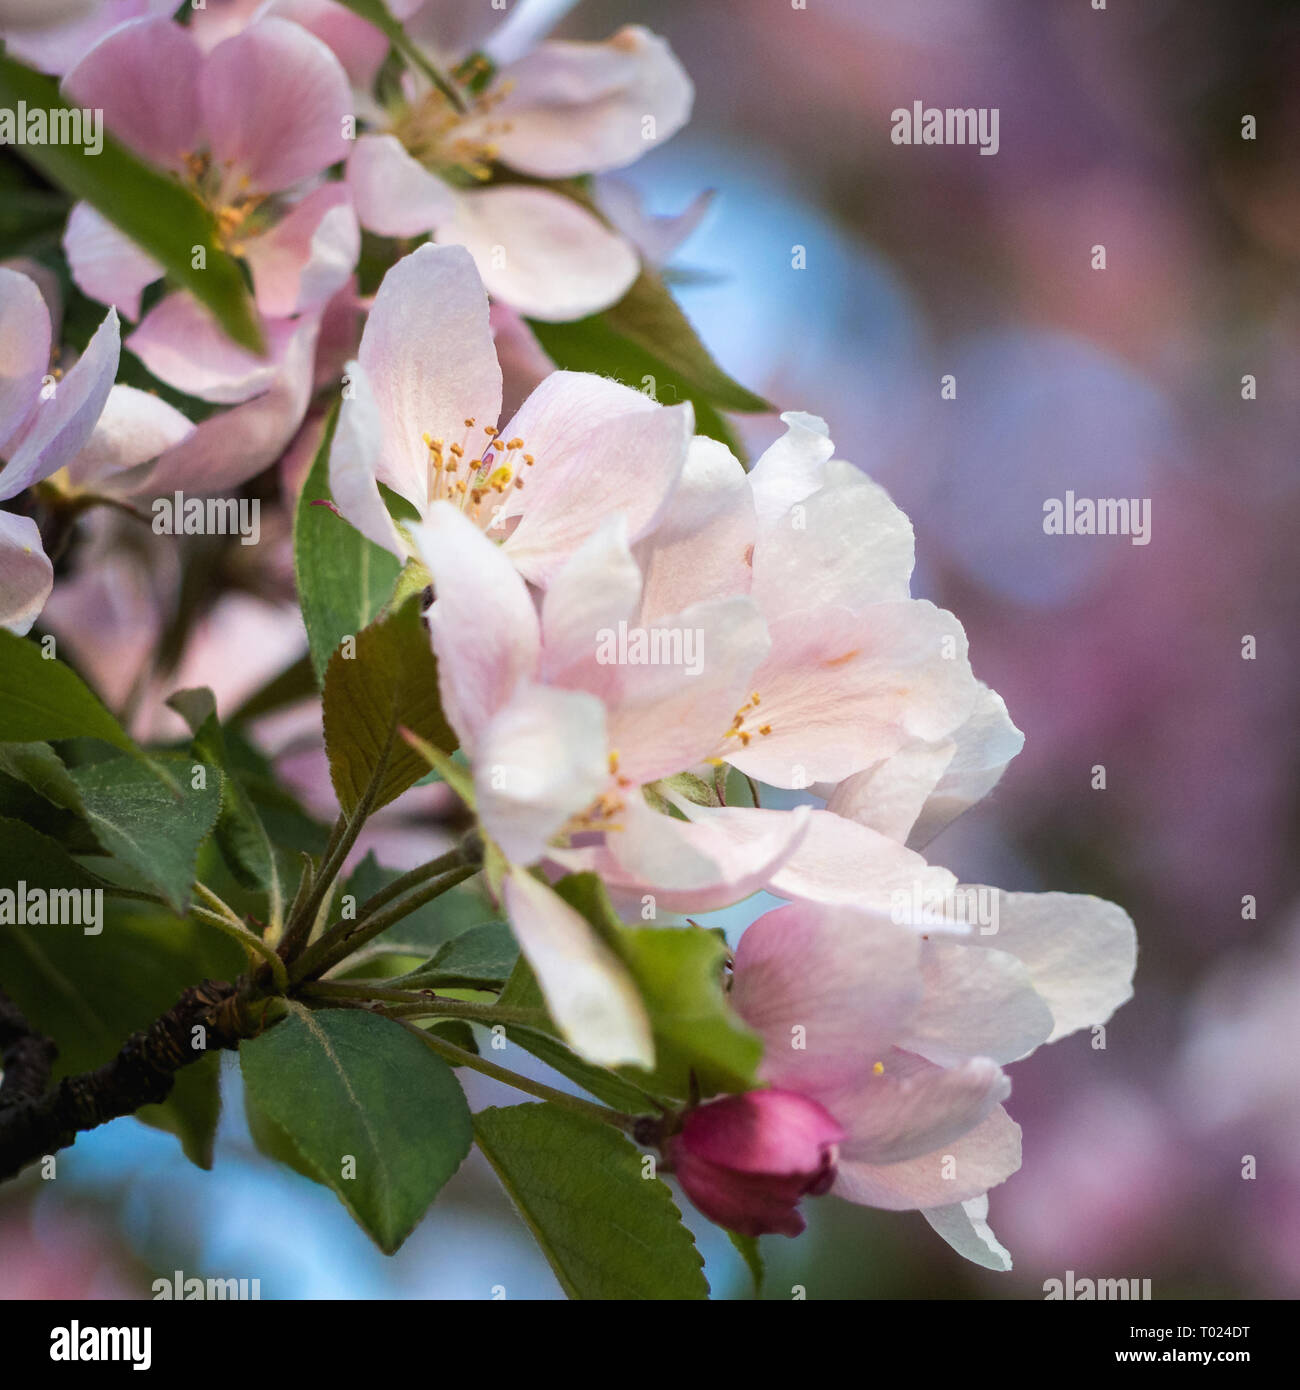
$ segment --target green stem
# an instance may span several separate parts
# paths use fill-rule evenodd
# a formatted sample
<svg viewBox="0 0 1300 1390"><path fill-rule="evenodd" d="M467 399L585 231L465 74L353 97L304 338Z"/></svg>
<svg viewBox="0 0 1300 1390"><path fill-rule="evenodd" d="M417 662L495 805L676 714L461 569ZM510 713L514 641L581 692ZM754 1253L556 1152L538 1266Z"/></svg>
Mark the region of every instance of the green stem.
<svg viewBox="0 0 1300 1390"><path fill-rule="evenodd" d="M458 850L453 850L403 874L371 896L361 907L358 916L363 919L367 918L373 913L411 889L459 865L464 860Z"/></svg>
<svg viewBox="0 0 1300 1390"><path fill-rule="evenodd" d="M368 917L353 921L338 921L301 955L292 967L291 978L295 983L320 975L349 956L387 928L472 875L478 871L478 865L461 863L458 849L443 857L447 864L456 866L449 872Z"/></svg>
<svg viewBox="0 0 1300 1390"><path fill-rule="evenodd" d="M493 1003L457 999L439 995L433 991L412 991L394 987L382 981L342 981L323 980L302 985L298 992L303 998L382 1000L404 1006L402 1017L414 1016L415 1009L427 1016L462 1018L487 1025L502 1024L537 1027L544 1026L547 1020L545 1010L530 1008L517 1009Z"/></svg>
<svg viewBox="0 0 1300 1390"><path fill-rule="evenodd" d="M452 1066L470 1068L525 1093L591 1119L617 1127L630 1134L636 1123L636 1117L584 1100L508 1070L477 1055L466 1051L402 1019L395 1020Z"/></svg>
<svg viewBox="0 0 1300 1390"><path fill-rule="evenodd" d="M292 960L307 943L322 901L341 869L376 801L389 761L395 737L395 725L390 727L385 745L361 798L346 821L341 817L335 826L320 869L296 917L287 925L280 948L282 956L286 961Z"/></svg>
<svg viewBox="0 0 1300 1390"><path fill-rule="evenodd" d="M287 991L289 982L284 963L272 947L261 939L257 934L220 913L210 911L200 905L192 905L190 911L192 915L224 932L247 950L265 960L270 967L277 989L281 992Z"/></svg>

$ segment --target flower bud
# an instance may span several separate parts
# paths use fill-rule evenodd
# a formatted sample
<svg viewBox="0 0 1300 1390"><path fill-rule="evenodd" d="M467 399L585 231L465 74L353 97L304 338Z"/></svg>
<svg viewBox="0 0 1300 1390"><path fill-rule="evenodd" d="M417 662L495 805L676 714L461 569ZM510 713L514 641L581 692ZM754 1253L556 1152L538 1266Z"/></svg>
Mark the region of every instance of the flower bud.
<svg viewBox="0 0 1300 1390"><path fill-rule="evenodd" d="M796 1205L804 1194L820 1195L828 1190L835 1177L835 1146L845 1137L842 1128L821 1105L795 1092L771 1089L721 1097L689 1112L681 1130L666 1142L665 1155L688 1197L703 1214L731 1231L750 1237L773 1232L795 1237L805 1227Z"/></svg>

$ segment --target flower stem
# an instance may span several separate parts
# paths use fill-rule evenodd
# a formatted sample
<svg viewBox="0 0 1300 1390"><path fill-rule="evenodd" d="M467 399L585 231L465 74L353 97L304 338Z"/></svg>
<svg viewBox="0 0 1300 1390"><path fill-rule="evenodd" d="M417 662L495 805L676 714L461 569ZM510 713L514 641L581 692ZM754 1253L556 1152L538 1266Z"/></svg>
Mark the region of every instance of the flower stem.
<svg viewBox="0 0 1300 1390"><path fill-rule="evenodd" d="M466 1051L402 1019L395 1020L454 1067L464 1066L544 1101L552 1103L573 1113L614 1126L629 1134L636 1125L637 1118L601 1105L584 1100L508 1070L477 1055Z"/></svg>
<svg viewBox="0 0 1300 1390"><path fill-rule="evenodd" d="M547 1016L544 1010L532 1008L519 1009L492 1003L457 999L439 995L433 991L416 991L394 987L387 981L344 981L323 980L304 984L298 992L304 998L380 1000L403 1006L401 1016L410 1017L417 1011L424 1016L461 1018L489 1025L498 1023L537 1027L545 1025Z"/></svg>
<svg viewBox="0 0 1300 1390"><path fill-rule="evenodd" d="M340 817L331 835L321 867L297 913L287 926L279 949L283 959L289 962L306 945L319 908L357 838L377 798L390 758L395 736L395 726L389 728L387 739L364 793L349 818Z"/></svg>
<svg viewBox="0 0 1300 1390"><path fill-rule="evenodd" d="M478 871L478 865L461 862L460 850L455 850L434 863L448 872L367 917L363 916L354 922L345 920L337 922L300 956L293 966L289 976L295 982L318 976L350 955L387 928L472 875Z"/></svg>

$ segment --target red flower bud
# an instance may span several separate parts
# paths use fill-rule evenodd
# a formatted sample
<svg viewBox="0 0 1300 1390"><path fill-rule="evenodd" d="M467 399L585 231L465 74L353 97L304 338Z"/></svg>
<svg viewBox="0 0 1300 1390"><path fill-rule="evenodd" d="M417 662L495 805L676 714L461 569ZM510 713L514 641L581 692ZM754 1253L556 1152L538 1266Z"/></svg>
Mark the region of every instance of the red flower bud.
<svg viewBox="0 0 1300 1390"><path fill-rule="evenodd" d="M771 1233L797 1236L806 1224L796 1207L804 1194L820 1195L829 1189L835 1177L835 1146L845 1137L842 1128L822 1106L796 1092L770 1089L722 1097L690 1111L680 1131L666 1142L665 1155L688 1197L703 1214L731 1231L750 1236Z"/></svg>

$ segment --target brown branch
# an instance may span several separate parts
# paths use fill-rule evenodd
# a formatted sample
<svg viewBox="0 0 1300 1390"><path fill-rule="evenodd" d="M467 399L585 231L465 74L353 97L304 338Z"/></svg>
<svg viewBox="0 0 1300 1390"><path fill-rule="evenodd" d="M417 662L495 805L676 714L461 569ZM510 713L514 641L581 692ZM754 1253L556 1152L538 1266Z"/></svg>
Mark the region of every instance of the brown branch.
<svg viewBox="0 0 1300 1390"><path fill-rule="evenodd" d="M192 1029L204 1027L207 1048L235 1048L241 1039L258 1031L234 983L206 981L185 991L176 1005L142 1032L132 1035L113 1059L96 1070L64 1078L48 1091L18 1095L44 1069L47 1078L54 1044L33 1034L16 1009L0 1015L0 1037L13 1036L12 1047L23 1048L15 1099L0 1110L0 1182L13 1177L29 1163L73 1143L78 1133L168 1098L177 1072L206 1054L192 1045ZM48 1049L43 1057L36 1057L31 1039ZM10 1094L7 1048L4 1094ZM16 1037L15 1013L24 1033Z"/></svg>
<svg viewBox="0 0 1300 1390"><path fill-rule="evenodd" d="M0 1072L0 1108L39 1097L47 1086L52 1065L57 1055L57 1048L53 1041L34 1030L18 1007L4 991L0 988Z"/></svg>

